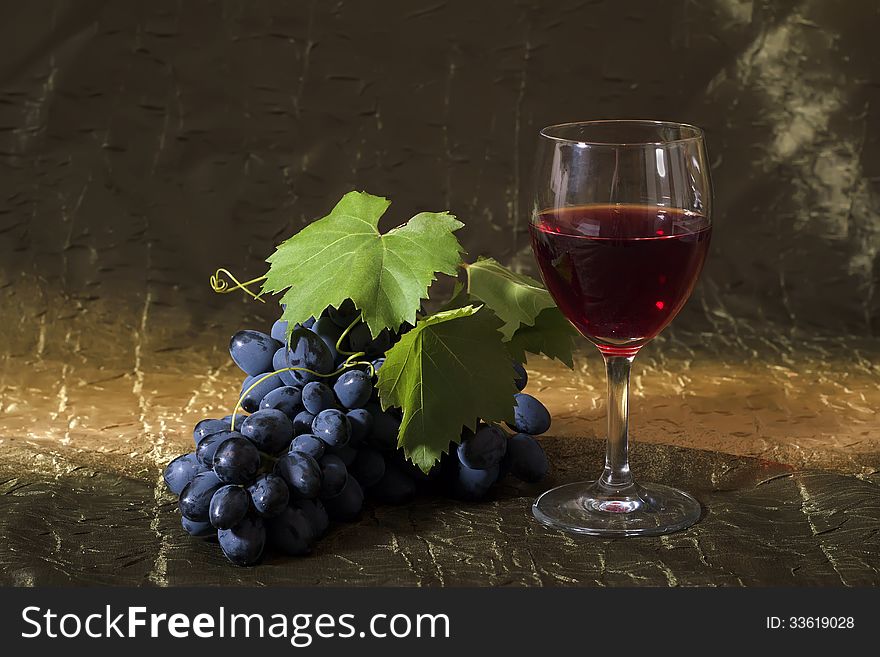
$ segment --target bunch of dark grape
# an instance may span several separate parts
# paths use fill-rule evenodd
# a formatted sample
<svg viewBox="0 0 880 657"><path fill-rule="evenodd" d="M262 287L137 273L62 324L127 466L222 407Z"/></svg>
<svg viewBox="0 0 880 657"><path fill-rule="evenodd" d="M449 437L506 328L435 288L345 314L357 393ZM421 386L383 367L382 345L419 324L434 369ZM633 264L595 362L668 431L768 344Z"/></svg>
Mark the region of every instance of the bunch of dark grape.
<svg viewBox="0 0 880 657"><path fill-rule="evenodd" d="M406 458L397 444L401 415L399 409L381 410L375 383L386 352L409 327L404 326L398 335L384 330L375 340L350 301L338 308L328 308L319 319L296 326L287 340L287 322L275 321L270 335L249 329L234 334L229 348L233 361L248 375L241 386L240 407L246 412L221 419L202 419L193 430L195 450L171 461L163 473L168 488L178 496L183 528L195 537L216 537L225 556L235 565L255 565L268 547L289 555L307 555L332 521L352 521L359 515L366 495L378 503L405 504L420 491L439 493L470 501L482 500L493 485L509 473L528 482L540 481L549 469L542 445L532 437L550 428L550 413L536 398L521 392L514 396L513 436L496 424L478 423L476 431L464 429L458 445L451 441L449 451L427 475ZM524 389L528 376L521 363L513 362L518 390Z"/></svg>

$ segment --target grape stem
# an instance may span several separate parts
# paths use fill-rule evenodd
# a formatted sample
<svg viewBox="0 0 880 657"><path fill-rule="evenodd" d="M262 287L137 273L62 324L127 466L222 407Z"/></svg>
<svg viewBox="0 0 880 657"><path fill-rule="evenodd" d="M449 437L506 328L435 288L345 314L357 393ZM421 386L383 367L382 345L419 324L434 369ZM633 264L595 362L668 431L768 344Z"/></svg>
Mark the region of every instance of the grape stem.
<svg viewBox="0 0 880 657"><path fill-rule="evenodd" d="M227 294L240 289L257 301L265 304L265 300L261 298L263 293L256 294L249 289L251 285L266 280L266 275L244 282L240 282L229 270L220 267L210 278L210 284L214 292L221 294ZM228 281L223 278L223 274L236 284L231 287Z"/></svg>

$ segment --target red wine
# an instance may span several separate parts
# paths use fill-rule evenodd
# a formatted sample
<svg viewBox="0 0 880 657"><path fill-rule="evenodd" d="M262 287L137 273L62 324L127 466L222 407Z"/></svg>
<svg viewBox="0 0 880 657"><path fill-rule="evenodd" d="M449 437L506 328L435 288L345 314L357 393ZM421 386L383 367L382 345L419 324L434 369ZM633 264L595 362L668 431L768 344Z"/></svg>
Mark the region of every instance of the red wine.
<svg viewBox="0 0 880 657"><path fill-rule="evenodd" d="M606 354L632 355L646 342L657 335L675 316L687 301L705 261L711 234L710 222L702 215L664 207L633 205L588 205L540 212L537 222L530 225L532 243L545 283L563 313L583 335L595 343Z"/></svg>

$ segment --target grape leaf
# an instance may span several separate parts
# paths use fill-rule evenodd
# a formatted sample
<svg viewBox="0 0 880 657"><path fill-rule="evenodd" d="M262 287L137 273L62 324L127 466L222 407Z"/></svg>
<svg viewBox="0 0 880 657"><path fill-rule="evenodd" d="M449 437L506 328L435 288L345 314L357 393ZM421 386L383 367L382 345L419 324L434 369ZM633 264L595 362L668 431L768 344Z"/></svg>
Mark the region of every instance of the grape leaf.
<svg viewBox="0 0 880 657"><path fill-rule="evenodd" d="M351 192L344 196L328 215L315 221L281 244L269 258L270 268L263 286L263 292L285 292L280 302L286 305L282 318L292 330L295 324L320 315L327 306L338 306L349 297L362 314L374 338L384 328L395 330L404 322L415 323L416 312L437 272L454 276L461 261L462 248L453 233L464 225L448 213L419 213L403 225L381 235L377 223L391 203L386 199L365 193Z"/></svg>
<svg viewBox="0 0 880 657"><path fill-rule="evenodd" d="M468 280L468 294L487 305L504 323L502 330L505 339L509 339L521 325L534 325L535 319L542 310L556 306L553 299L543 286L535 279L512 271L491 258L479 258L475 263L466 265Z"/></svg>
<svg viewBox="0 0 880 657"><path fill-rule="evenodd" d="M383 408L399 406L403 411L398 443L413 462L427 473L448 447L450 441L459 442L463 425L474 429L478 418L488 421L512 421L512 399L516 391L513 369L499 330L500 321L491 312L479 312L479 307L468 306L432 315L422 320L386 353L386 360L379 372L378 387Z"/></svg>
<svg viewBox="0 0 880 657"><path fill-rule="evenodd" d="M556 307L543 310L537 317L534 326L521 326L506 344L512 357L521 362L525 362L525 352L545 355L559 360L570 368L574 367L573 358L574 341L579 335L569 322Z"/></svg>
<svg viewBox="0 0 880 657"><path fill-rule="evenodd" d="M513 272L493 259L480 257L476 263L466 266L468 277L468 294L464 295L456 287L457 293L449 303L452 307L469 302L481 301L505 322L502 330L512 357L525 363L525 352L545 355L559 360L572 369L574 340L580 335L557 308L551 296L541 284L533 278Z"/></svg>

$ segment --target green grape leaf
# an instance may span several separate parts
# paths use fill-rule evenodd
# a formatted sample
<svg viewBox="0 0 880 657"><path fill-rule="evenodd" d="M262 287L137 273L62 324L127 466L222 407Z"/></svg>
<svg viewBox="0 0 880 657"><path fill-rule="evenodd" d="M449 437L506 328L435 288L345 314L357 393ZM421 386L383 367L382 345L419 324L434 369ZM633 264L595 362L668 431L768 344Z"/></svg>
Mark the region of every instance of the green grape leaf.
<svg viewBox="0 0 880 657"><path fill-rule="evenodd" d="M461 262L462 248L454 233L464 225L449 213L418 213L406 223L382 235L378 229L378 222L391 203L387 199L360 192L350 192L344 196L328 215L315 221L281 244L269 258L270 268L263 286L263 292L285 292L280 302L286 305L282 319L288 321L290 331L295 324L320 315L327 306L337 307L349 297L360 311L374 338L384 328L395 330L404 322L415 323L416 312L437 272L453 276Z"/></svg>
<svg viewBox="0 0 880 657"><path fill-rule="evenodd" d="M421 320L386 353L386 360L379 372L378 387L383 408L399 406L403 412L398 441L407 457L427 473L452 442L459 442L463 425L475 430L477 418L487 421L512 421L515 374L499 330L500 320L493 314L472 305L438 313Z"/></svg>
<svg viewBox="0 0 880 657"><path fill-rule="evenodd" d="M543 309L537 316L533 326L521 325L506 344L511 356L521 362L525 362L525 352L545 355L559 360L570 368L574 367L573 358L574 340L580 336L570 323L556 307Z"/></svg>
<svg viewBox="0 0 880 657"><path fill-rule="evenodd" d="M544 287L535 279L512 271L491 258L479 258L475 263L466 265L468 280L468 293L491 309L504 323L502 330L505 339L510 339L516 330L523 325L534 326L536 318L541 311L555 306L553 299Z"/></svg>

